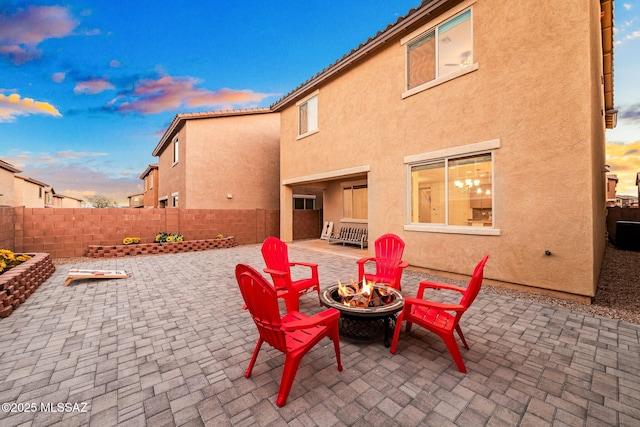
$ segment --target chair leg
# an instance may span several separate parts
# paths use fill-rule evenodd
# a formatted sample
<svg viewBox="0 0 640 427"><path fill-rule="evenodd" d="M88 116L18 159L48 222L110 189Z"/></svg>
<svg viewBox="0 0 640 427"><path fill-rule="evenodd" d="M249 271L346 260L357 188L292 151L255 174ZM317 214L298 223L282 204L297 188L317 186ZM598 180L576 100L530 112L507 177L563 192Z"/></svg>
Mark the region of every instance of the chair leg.
<svg viewBox="0 0 640 427"><path fill-rule="evenodd" d="M245 373L245 377L248 378L250 377L251 373L255 363L262 344L264 340L260 337L258 340L248 367Z"/></svg>
<svg viewBox="0 0 640 427"><path fill-rule="evenodd" d="M282 377L278 395L276 402L277 406L281 407L281 406L285 405L294 380L300 363L302 355L298 357L286 355L284 365Z"/></svg>
<svg viewBox="0 0 640 427"><path fill-rule="evenodd" d="M459 371L466 374L466 368L458 345L456 341L455 337L452 332L450 335L442 336L442 338L453 359L457 366Z"/></svg>
<svg viewBox="0 0 640 427"><path fill-rule="evenodd" d="M343 372L343 367L341 363L340 343L339 336L338 325L336 321L336 325L332 327L328 337L333 341L336 358L337 362L338 370Z"/></svg>
<svg viewBox="0 0 640 427"><path fill-rule="evenodd" d="M456 330L464 346L468 351L469 347L465 339L459 324L457 325L456 326Z"/></svg>
<svg viewBox="0 0 640 427"><path fill-rule="evenodd" d="M392 354L396 354L397 346L398 341L402 324L404 311L403 313L402 311L396 320L396 323L393 338L391 345L390 351ZM411 325L409 324L411 323L407 322L407 326Z"/></svg>

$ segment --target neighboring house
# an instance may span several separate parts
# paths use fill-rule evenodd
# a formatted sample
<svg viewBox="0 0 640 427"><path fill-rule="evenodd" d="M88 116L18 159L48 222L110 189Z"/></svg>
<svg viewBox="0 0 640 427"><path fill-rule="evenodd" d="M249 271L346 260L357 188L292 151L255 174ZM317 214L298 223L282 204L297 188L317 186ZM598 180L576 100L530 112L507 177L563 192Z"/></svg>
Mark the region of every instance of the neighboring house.
<svg viewBox="0 0 640 427"><path fill-rule="evenodd" d="M158 208L158 164L150 164L140 176L140 177L144 182L143 205L145 207Z"/></svg>
<svg viewBox="0 0 640 427"><path fill-rule="evenodd" d="M606 206L609 207L616 206L616 188L618 181L617 174L607 174L606 201Z"/></svg>
<svg viewBox="0 0 640 427"><path fill-rule="evenodd" d="M132 195L127 197L129 201L128 207L135 208L143 208L144 206L144 195L142 194L135 194L137 195Z"/></svg>
<svg viewBox="0 0 640 427"><path fill-rule="evenodd" d="M60 206L58 207L67 208L81 208L83 200L72 197L71 196L63 195L58 194L57 196L60 200Z"/></svg>
<svg viewBox="0 0 640 427"><path fill-rule="evenodd" d="M23 206L29 208L41 208L46 207L46 195L51 194L50 190L47 194L47 189L51 189L47 184L28 177L24 177L19 175L14 175L14 197L13 206Z"/></svg>
<svg viewBox="0 0 640 427"><path fill-rule="evenodd" d="M624 195L618 195L616 198L616 206L622 207L623 208L636 207L638 204L638 199L636 196Z"/></svg>
<svg viewBox="0 0 640 427"><path fill-rule="evenodd" d="M334 222L334 231L345 225L368 227L370 243L384 233L396 233L407 243L404 258L414 266L445 272L470 274L474 265L486 254L491 254L485 272L488 279L556 292L585 301L594 296L605 246L605 128L616 125L617 111L613 108L612 59L612 0L576 0L531 2L494 0L428 0L276 102L271 109L280 113L281 239L292 241L294 195L299 187L323 189L323 220Z"/></svg>
<svg viewBox="0 0 640 427"><path fill-rule="evenodd" d="M177 114L153 152L153 156L158 156L158 207L171 208L176 207L202 209L279 209L279 115L267 109L242 110L201 113Z"/></svg>
<svg viewBox="0 0 640 427"><path fill-rule="evenodd" d="M14 182L16 173L22 172L16 168L12 165L4 161L0 160L0 206L14 206L14 197L15 186Z"/></svg>
<svg viewBox="0 0 640 427"><path fill-rule="evenodd" d="M640 202L640 172L638 172L636 176L636 185L638 189L638 199Z"/></svg>

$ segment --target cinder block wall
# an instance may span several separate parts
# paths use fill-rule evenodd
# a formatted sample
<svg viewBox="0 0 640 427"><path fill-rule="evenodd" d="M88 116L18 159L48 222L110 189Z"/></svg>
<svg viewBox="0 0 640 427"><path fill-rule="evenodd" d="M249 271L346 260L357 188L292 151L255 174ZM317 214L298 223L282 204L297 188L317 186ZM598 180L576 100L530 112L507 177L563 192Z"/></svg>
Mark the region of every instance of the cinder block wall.
<svg viewBox="0 0 640 427"><path fill-rule="evenodd" d="M49 252L52 258L80 256L84 255L88 245L119 245L125 237L140 237L142 243L151 243L158 232L183 234L186 240L214 239L217 234L235 237L237 244L259 243L269 236L279 236L279 211L258 209L236 210L111 208L99 209L77 208L7 208L14 213L13 228L9 220L4 227L5 216L2 210L0 241L15 242L12 246L15 252ZM11 230L4 238L4 228Z"/></svg>
<svg viewBox="0 0 640 427"><path fill-rule="evenodd" d="M322 232L322 216L320 210L293 210L293 240L308 239L315 238L315 239L319 238Z"/></svg>
<svg viewBox="0 0 640 427"><path fill-rule="evenodd" d="M0 207L0 249L14 250L15 222L15 216L13 207L6 207L2 206L4 207Z"/></svg>

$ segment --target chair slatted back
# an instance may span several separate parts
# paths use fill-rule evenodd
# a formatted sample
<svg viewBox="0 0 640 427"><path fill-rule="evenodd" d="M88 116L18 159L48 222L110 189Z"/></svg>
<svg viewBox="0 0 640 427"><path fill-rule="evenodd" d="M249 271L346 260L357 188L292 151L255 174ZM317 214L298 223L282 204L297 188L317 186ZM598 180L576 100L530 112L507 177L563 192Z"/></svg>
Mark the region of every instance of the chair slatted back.
<svg viewBox="0 0 640 427"><path fill-rule="evenodd" d="M276 291L262 275L250 266L245 264L238 264L236 267L236 276L239 287L247 308L251 315L262 339L273 347L281 351L286 352L286 346L285 335L281 328L281 320Z"/></svg>
<svg viewBox="0 0 640 427"><path fill-rule="evenodd" d="M402 257L405 246L404 241L398 236L394 234L385 234L377 238L375 242L376 271L378 275L388 276L391 277L395 275L398 264L402 261Z"/></svg>
<svg viewBox="0 0 640 427"><path fill-rule="evenodd" d="M486 263L488 259L489 255L486 255L477 265L475 268L467 289L463 295L461 299L460 304L468 308L473 302L477 296L480 290L483 280L483 270Z"/></svg>

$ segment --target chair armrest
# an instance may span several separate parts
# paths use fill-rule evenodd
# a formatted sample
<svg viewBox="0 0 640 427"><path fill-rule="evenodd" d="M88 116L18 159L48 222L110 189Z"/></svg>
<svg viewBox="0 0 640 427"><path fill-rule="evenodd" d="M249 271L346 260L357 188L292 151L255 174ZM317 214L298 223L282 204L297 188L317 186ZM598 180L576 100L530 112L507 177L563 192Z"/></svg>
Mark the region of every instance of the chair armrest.
<svg viewBox="0 0 640 427"><path fill-rule="evenodd" d="M286 321L288 315L283 318L282 329L285 331L291 331L316 327L321 325L325 325L331 322L337 321L340 316L340 312L334 308L330 308L309 317L305 317L302 319L290 321Z"/></svg>
<svg viewBox="0 0 640 427"><path fill-rule="evenodd" d="M400 268L405 268L409 266L410 265L409 262L405 261L401 261L398 266Z"/></svg>
<svg viewBox="0 0 640 427"><path fill-rule="evenodd" d="M462 294L466 291L466 289L450 284L422 281L419 285L417 296L417 298L421 299L424 297L424 293L425 289L447 290L454 291L458 292Z"/></svg>
<svg viewBox="0 0 640 427"><path fill-rule="evenodd" d="M366 258L362 258L356 261L358 265L364 264L367 262L371 261L375 261L377 259L374 257L364 257Z"/></svg>
<svg viewBox="0 0 640 427"><path fill-rule="evenodd" d="M311 270L311 274L313 278L318 279L318 264L303 262L291 262L288 264L292 267L297 266L303 267L307 267Z"/></svg>
<svg viewBox="0 0 640 427"><path fill-rule="evenodd" d="M289 272L286 272L278 270L267 268L266 268L262 271L273 276L281 277L285 277L289 275Z"/></svg>
<svg viewBox="0 0 640 427"><path fill-rule="evenodd" d="M415 298L407 297L404 302L404 308L410 311L410 307L413 305L449 311L463 312L467 310L465 307L459 304L450 304L442 303L431 301Z"/></svg>

